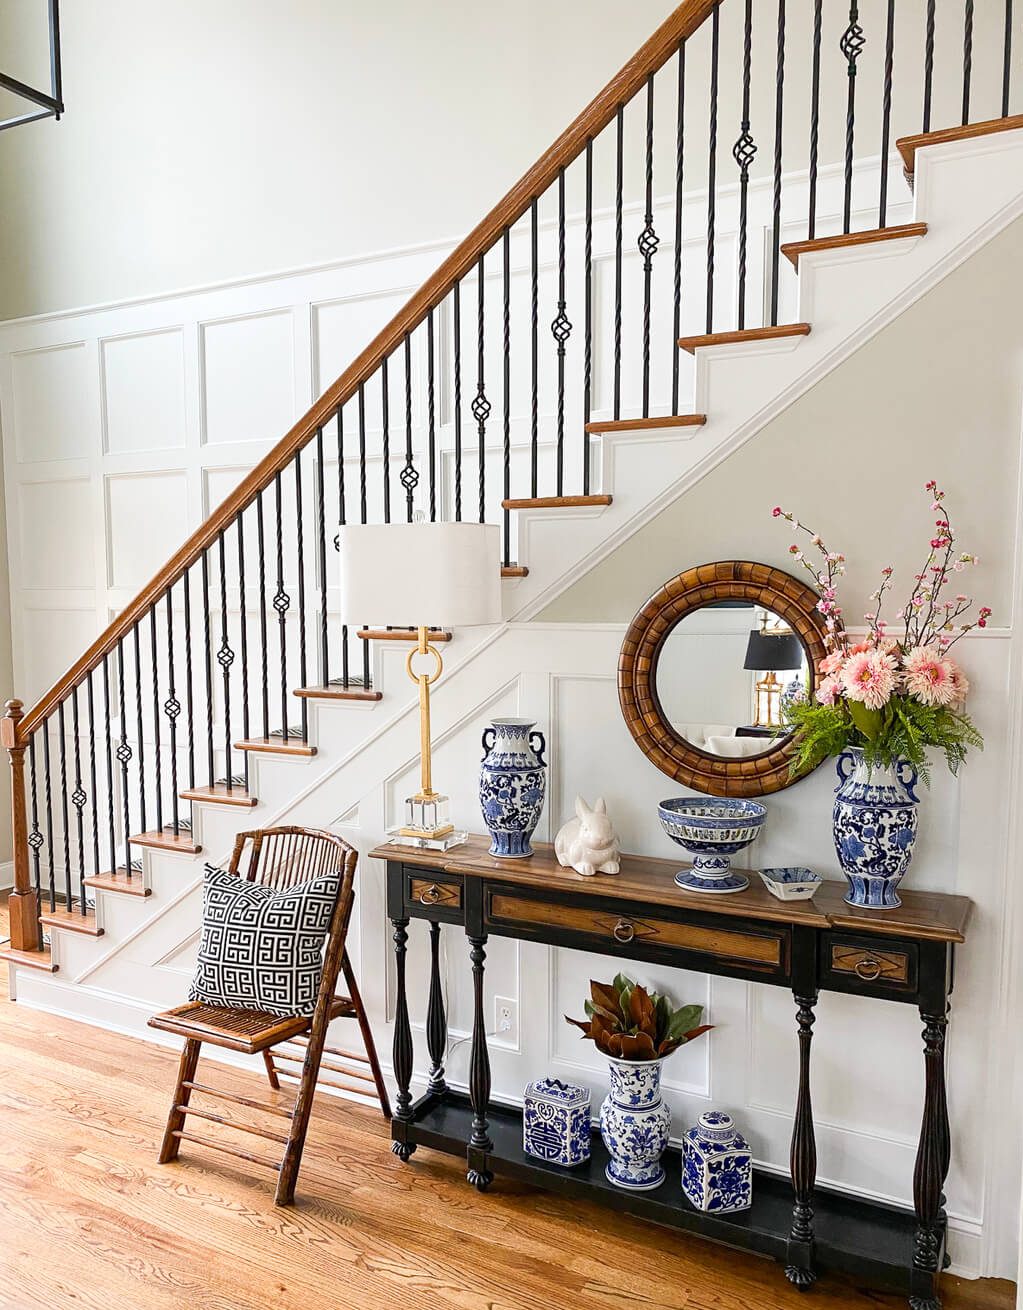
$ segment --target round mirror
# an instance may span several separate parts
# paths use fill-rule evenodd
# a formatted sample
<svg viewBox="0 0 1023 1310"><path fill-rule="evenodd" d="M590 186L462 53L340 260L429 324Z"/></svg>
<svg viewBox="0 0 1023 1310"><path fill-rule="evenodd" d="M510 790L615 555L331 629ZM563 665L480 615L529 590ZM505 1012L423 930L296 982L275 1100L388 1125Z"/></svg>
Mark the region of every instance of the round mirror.
<svg viewBox="0 0 1023 1310"><path fill-rule="evenodd" d="M619 663L619 697L628 729L646 756L664 773L694 790L720 796L751 797L782 789L796 780L791 773L791 735L784 731L784 709L794 696L813 696L819 664L825 655L824 630L815 592L800 580L770 566L744 561L726 561L690 569L672 579L639 610L626 635Z"/></svg>
<svg viewBox="0 0 1023 1310"><path fill-rule="evenodd" d="M693 610L681 617L663 640L655 660L654 688L665 719L677 736L710 755L736 760L762 755L776 747L783 732L784 710L793 700L805 698L810 684L810 658L800 638L773 609L743 601L718 601Z"/></svg>

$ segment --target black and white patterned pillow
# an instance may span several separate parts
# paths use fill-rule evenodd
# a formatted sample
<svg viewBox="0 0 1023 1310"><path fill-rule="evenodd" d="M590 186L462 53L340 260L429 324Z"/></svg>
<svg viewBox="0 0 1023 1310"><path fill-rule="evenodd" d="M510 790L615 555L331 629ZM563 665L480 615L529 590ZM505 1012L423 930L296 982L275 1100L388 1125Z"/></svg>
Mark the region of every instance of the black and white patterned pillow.
<svg viewBox="0 0 1023 1310"><path fill-rule="evenodd" d="M339 873L322 876L283 891L252 883L211 865L206 866L203 888L202 930L196 971L188 998L229 1008L255 1009L286 1017L312 1015L321 978L323 945L338 895Z"/></svg>

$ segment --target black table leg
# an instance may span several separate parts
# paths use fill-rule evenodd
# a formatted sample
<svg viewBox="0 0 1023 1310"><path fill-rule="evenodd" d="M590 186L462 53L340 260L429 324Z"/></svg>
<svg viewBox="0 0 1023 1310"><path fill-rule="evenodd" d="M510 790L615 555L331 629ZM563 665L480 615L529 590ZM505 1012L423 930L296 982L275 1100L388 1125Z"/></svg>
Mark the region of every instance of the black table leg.
<svg viewBox="0 0 1023 1310"><path fill-rule="evenodd" d="M474 989L474 1014L470 1061L469 1092L474 1115L467 1153L468 1170L466 1179L481 1191L485 1190L493 1180L493 1174L488 1167L489 1154L494 1148L489 1136L487 1114L491 1088L491 1073L487 1045L484 1006L484 971L486 936L469 936Z"/></svg>
<svg viewBox="0 0 1023 1310"><path fill-rule="evenodd" d="M406 978L405 971L409 918L392 918L397 980L397 997L393 1041L393 1069L398 1088L395 1110L392 1120L392 1151L406 1163L417 1148L415 1144L408 1141L407 1130L411 1120L411 1083L413 1068L413 1043L407 1003Z"/></svg>
<svg viewBox="0 0 1023 1310"><path fill-rule="evenodd" d="M943 1187L950 1163L950 1131L947 1105L944 1060L947 1012L936 1014L922 1010L925 1069L925 1093L923 1117L914 1173L914 1205L918 1222L914 1245L910 1303L912 1310L938 1310L941 1304L938 1289L947 1220L944 1209Z"/></svg>
<svg viewBox="0 0 1023 1310"><path fill-rule="evenodd" d="M441 926L437 921L430 921L431 974L426 1023L427 1046L431 1061L428 1086L428 1093L442 1095L447 1089L444 1066L447 1044L447 1024L441 983L439 954Z"/></svg>
<svg viewBox="0 0 1023 1310"><path fill-rule="evenodd" d="M813 1200L816 1175L816 1150L810 1087L810 1055L817 997L815 993L805 996L796 995L799 1048L799 1084L790 1155L790 1167L794 1193L793 1221L787 1251L786 1278L801 1290L809 1288L816 1279L814 1264Z"/></svg>

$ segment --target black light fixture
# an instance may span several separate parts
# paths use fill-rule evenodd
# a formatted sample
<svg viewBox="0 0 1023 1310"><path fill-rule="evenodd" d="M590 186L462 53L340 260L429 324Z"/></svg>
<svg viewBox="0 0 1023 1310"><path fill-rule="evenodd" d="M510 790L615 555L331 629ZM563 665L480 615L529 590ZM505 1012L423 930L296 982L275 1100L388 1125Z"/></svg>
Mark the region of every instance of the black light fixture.
<svg viewBox="0 0 1023 1310"><path fill-rule="evenodd" d="M50 117L60 118L64 110L62 91L59 21L59 0L44 0L48 12L50 68L50 91L46 92L30 86L7 74L0 72L0 86L27 101L34 107L0 122L0 130Z"/></svg>
<svg viewBox="0 0 1023 1310"><path fill-rule="evenodd" d="M780 726L780 699L783 688L776 675L777 670L800 669L803 663L803 647L798 637L789 630L771 631L765 627L750 631L743 668L750 671L758 671L765 675L756 682L754 727L774 728Z"/></svg>

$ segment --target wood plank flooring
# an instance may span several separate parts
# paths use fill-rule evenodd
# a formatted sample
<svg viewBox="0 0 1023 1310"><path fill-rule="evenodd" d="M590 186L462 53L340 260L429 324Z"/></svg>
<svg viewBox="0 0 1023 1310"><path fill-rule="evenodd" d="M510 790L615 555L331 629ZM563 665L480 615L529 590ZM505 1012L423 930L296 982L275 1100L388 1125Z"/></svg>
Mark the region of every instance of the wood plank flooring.
<svg viewBox="0 0 1023 1310"><path fill-rule="evenodd" d="M0 1307L10 1310L321 1310L680 1310L808 1310L902 1310L907 1302L827 1278L808 1299L789 1289L776 1264L500 1180L482 1199L466 1185L459 1161L420 1149L407 1167L390 1154L387 1128L378 1112L323 1097L315 1108L294 1209L278 1211L271 1202L275 1175L187 1145L176 1165L158 1166L156 1157L176 1064L174 1052L7 1003L7 969L0 970ZM946 1310L1012 1310L1011 1284L945 1279ZM268 1095L264 1078L216 1066L217 1082L238 1095ZM6 937L6 915L0 903L0 939ZM253 1122L260 1112L237 1112Z"/></svg>

